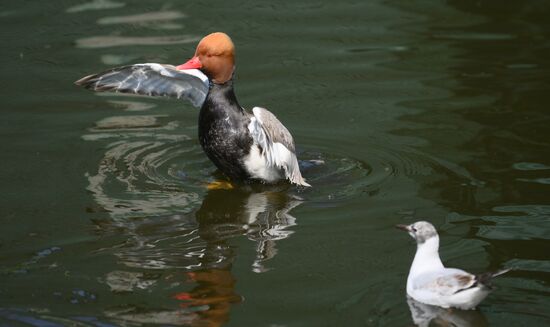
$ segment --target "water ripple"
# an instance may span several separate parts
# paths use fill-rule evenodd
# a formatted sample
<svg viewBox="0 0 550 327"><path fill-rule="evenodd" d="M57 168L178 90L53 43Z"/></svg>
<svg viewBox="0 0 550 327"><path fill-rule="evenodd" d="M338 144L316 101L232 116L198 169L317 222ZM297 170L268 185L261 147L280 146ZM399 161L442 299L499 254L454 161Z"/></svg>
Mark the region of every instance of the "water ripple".
<svg viewBox="0 0 550 327"><path fill-rule="evenodd" d="M88 172L89 189L95 197L97 204L116 218L140 215L152 215L165 214L175 211L188 211L199 203L199 197L194 188L199 186L206 176L200 176L201 170L196 168L204 165L207 161L199 147L188 136L177 133L178 123L174 121L167 121L163 116L120 116L104 118L82 138L87 141L112 140L107 146L96 173Z"/></svg>
<svg viewBox="0 0 550 327"><path fill-rule="evenodd" d="M179 268L193 271L206 268L224 268L234 260L235 255L231 246L226 241L237 236L244 236L255 243L257 256L251 264L253 272L264 272L270 269L265 263L277 254L275 243L290 236L294 232L288 228L296 224L289 212L301 203L300 199L285 192L289 185L254 189L218 190L209 191L205 196L206 184L216 178L214 166L210 163L194 139L179 133L179 123L164 116L140 115L106 117L100 120L82 139L89 141L107 143L96 172L87 172L88 190L93 194L97 207L89 210L109 212L110 220L95 222L104 235L111 235L123 231L126 239L123 245L118 244L98 250L112 252L125 266L146 269L156 269Z"/></svg>
<svg viewBox="0 0 550 327"><path fill-rule="evenodd" d="M494 223L492 226L481 226L478 232L479 236L491 239L500 240L519 240L542 239L549 239L550 235L546 232L549 218L550 218L550 206L546 205L510 205L508 206L500 206L493 208L493 211L501 213L508 213L508 215L485 216L481 219Z"/></svg>
<svg viewBox="0 0 550 327"><path fill-rule="evenodd" d="M125 24L143 24L149 22L167 21L172 20L178 19L187 17L186 15L178 11L158 11L156 12L149 12L141 14L122 16L112 16L101 18L96 22L100 25Z"/></svg>
<svg viewBox="0 0 550 327"><path fill-rule="evenodd" d="M107 0L93 0L93 1L86 3L78 5L73 6L66 9L66 13L77 13L90 10L100 10L120 8L125 6L126 4L122 2L118 2Z"/></svg>
<svg viewBox="0 0 550 327"><path fill-rule="evenodd" d="M481 186L485 183L474 178L465 168L455 164L421 152L415 149L394 145L388 142L375 142L361 145L366 149L366 159L354 158L354 154L330 153L308 151L298 154L304 162L313 161L324 163L319 165L301 165L307 181L314 186L308 193L308 199L317 201L326 205L366 194L370 196L376 196L383 187L387 187L394 180L398 178L416 176L427 176L436 171L443 170L463 180L470 185Z"/></svg>
<svg viewBox="0 0 550 327"><path fill-rule="evenodd" d="M97 172L88 172L88 189L93 195L99 210L109 212L110 221L97 223L107 236L110 230L123 231L126 239L125 244L99 250L112 252L126 267L159 270L177 268L192 271L203 269L225 269L235 260L235 252L228 240L242 235L255 243L256 258L250 263L252 271L260 273L270 270L268 262L278 253L276 243L294 234L292 228L298 221L289 212L304 202L314 206L343 206L350 200L365 194L374 198L397 178L429 175L436 169L446 169L467 179L472 177L463 168L443 163L416 150L390 145L392 143L375 141L364 145L368 152L367 161L346 153L346 148L330 152L309 150L298 153L305 178L313 185L313 189L299 190L285 183L274 186L260 185L242 189L206 191L205 185L219 176L194 138L180 133L180 124L167 116L155 115L128 115L107 117L100 120L83 136L83 140L105 144ZM119 105L138 108L144 105L123 102ZM306 141L303 146L311 149L315 148ZM325 144L317 140L312 144Z"/></svg>
<svg viewBox="0 0 550 327"><path fill-rule="evenodd" d="M126 46L144 45L149 46L168 45L172 45L194 43L201 39L200 37L189 35L158 36L125 36L108 35L104 36L96 36L83 38L76 40L76 46L79 48L104 48Z"/></svg>
<svg viewBox="0 0 550 327"><path fill-rule="evenodd" d="M543 164L539 163L527 162L519 162L513 164L513 168L517 170L524 171L530 171L545 170L549 170L550 166Z"/></svg>

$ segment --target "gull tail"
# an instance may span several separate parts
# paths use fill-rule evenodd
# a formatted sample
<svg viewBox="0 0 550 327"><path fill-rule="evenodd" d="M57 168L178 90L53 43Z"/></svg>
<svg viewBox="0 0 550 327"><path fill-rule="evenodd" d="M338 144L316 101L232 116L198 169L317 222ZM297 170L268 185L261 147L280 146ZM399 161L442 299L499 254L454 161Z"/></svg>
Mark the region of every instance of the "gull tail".
<svg viewBox="0 0 550 327"><path fill-rule="evenodd" d="M491 283L493 278L504 274L508 272L513 269L507 268L509 269L504 269L494 272L489 272L481 274L476 276L476 284L480 284L490 289L492 288L492 284Z"/></svg>

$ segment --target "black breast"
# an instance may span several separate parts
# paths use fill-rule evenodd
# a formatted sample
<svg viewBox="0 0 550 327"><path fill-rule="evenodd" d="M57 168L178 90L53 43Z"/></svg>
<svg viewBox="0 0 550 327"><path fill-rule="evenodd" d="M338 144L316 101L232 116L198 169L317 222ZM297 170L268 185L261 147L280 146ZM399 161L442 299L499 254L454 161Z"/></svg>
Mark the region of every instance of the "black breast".
<svg viewBox="0 0 550 327"><path fill-rule="evenodd" d="M232 81L222 84L212 84L206 99L201 109L199 116L199 138L201 146L211 161L228 177L233 180L245 180L251 178L244 166L243 159L250 151L253 141L249 133L247 125L250 121L249 114L244 111L238 103L234 93Z"/></svg>

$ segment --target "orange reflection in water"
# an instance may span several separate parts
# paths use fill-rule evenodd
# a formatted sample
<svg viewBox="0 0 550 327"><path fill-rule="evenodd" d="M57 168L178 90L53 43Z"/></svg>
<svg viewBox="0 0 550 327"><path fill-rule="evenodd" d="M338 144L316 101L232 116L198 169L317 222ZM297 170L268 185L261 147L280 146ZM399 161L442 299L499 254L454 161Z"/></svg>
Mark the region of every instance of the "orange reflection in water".
<svg viewBox="0 0 550 327"><path fill-rule="evenodd" d="M195 313L199 316L191 324L191 326L221 326L229 320L229 315L231 304L242 302L242 297L235 293L235 286L236 282L230 271L219 269L212 269L208 270L192 272L187 273L188 279L198 284L194 289L189 292L181 292L174 295L173 298L179 301L182 308L190 309L195 308L199 310ZM200 307L206 307L201 311Z"/></svg>

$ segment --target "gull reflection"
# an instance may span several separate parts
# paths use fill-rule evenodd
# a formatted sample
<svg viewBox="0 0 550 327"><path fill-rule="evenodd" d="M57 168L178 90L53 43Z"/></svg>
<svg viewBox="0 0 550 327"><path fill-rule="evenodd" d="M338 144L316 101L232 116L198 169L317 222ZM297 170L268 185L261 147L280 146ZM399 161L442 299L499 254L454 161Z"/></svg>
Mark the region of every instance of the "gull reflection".
<svg viewBox="0 0 550 327"><path fill-rule="evenodd" d="M484 315L479 310L462 310L451 308L446 309L421 303L407 296L407 301L414 324L419 327L438 326L445 326L468 327L472 326L481 327L489 325Z"/></svg>

